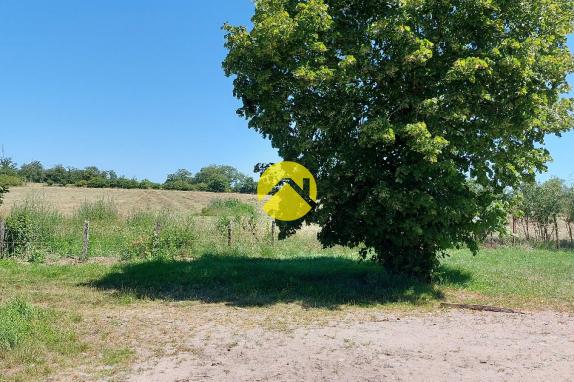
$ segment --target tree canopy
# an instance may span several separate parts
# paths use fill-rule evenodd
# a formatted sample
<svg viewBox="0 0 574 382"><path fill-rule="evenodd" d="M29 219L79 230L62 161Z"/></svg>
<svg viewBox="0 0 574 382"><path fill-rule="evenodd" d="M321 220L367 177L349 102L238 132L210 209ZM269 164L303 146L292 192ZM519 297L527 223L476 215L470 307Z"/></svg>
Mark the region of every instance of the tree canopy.
<svg viewBox="0 0 574 382"><path fill-rule="evenodd" d="M418 0L257 0L251 27L225 25L228 54L223 64L226 74L234 77L234 93L243 103L237 113L249 120L249 127L268 137L284 159L296 161L310 169L317 177L320 203L304 220L321 225L320 240L326 245L364 246L363 256L371 255L391 270L427 277L438 264L438 256L453 246L466 245L476 252L478 240L488 232L502 228L509 199L507 190L525 180L533 180L537 171L544 171L550 154L543 146L546 134L559 134L573 127L573 100L561 96L568 91L566 76L574 70L574 60L567 46L567 36L574 26L574 2L567 0L513 1L501 0L460 1ZM292 232L298 225L283 225L284 232Z"/></svg>
<svg viewBox="0 0 574 382"><path fill-rule="evenodd" d="M193 177L192 173L184 169L179 170L173 174L168 175L166 182L164 184L164 188L173 189L193 190L217 192L227 192L254 193L256 189L256 182L250 177L243 174L232 166L218 165L210 165L199 169L201 170Z"/></svg>

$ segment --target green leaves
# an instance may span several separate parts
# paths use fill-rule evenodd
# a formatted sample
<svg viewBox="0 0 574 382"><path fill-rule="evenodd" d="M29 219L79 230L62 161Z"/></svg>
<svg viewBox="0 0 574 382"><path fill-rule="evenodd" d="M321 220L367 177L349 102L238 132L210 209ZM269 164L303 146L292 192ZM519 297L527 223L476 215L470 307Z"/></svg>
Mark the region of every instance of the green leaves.
<svg viewBox="0 0 574 382"><path fill-rule="evenodd" d="M488 75L494 73L489 64L486 60L476 57L469 57L467 58L463 58L455 61L451 69L447 72L446 79L452 81L458 80L461 81L468 81L471 83L476 83L478 73L484 73Z"/></svg>
<svg viewBox="0 0 574 382"><path fill-rule="evenodd" d="M408 145L413 151L424 155L424 159L430 162L436 162L440 153L448 145L448 141L444 138L440 136L433 137L427 127L426 123L422 122L417 122L419 123L407 124L400 131L407 139Z"/></svg>
<svg viewBox="0 0 574 382"><path fill-rule="evenodd" d="M234 94L243 101L238 113L249 120L249 126L268 138L285 159L301 162L317 176L321 207L305 219L322 225L320 237L325 245L363 245L374 250L374 257L393 269L426 276L436 264L436 256L450 246L467 245L474 249L485 234L502 228L508 197L505 191L545 169L549 156L543 145L546 134L560 134L574 127L572 101L563 97L568 88L566 75L574 70L574 60L565 42L574 25L574 2L563 0L545 0L533 2L514 2L498 0L463 1L409 0L382 3L356 0L258 0L251 30L227 26L226 46L230 52L223 64L227 75L234 76Z"/></svg>

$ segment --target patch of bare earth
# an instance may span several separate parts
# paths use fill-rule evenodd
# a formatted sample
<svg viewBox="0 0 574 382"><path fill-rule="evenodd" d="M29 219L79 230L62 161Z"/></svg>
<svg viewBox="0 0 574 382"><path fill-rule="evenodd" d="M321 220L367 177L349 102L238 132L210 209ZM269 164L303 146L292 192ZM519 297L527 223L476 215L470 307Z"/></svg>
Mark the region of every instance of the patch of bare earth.
<svg viewBox="0 0 574 382"><path fill-rule="evenodd" d="M522 315L452 310L439 310L432 312L378 312L372 309L346 308L336 311L304 308L291 304L262 308L238 308L221 304L148 302L142 306L92 312L93 336L109 346L126 346L136 351L131 365L107 375L104 370L92 370L87 366L60 374L55 380L71 380L174 381L292 381L296 380L411 381L461 380L466 381L574 381L574 314L552 312L533 312Z"/></svg>

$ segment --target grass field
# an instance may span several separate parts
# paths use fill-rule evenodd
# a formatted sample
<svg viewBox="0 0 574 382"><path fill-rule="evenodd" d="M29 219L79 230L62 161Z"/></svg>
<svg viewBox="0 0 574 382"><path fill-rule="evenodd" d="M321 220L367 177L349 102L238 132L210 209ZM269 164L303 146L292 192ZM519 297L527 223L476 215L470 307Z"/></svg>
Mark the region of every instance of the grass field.
<svg viewBox="0 0 574 382"><path fill-rule="evenodd" d="M192 260L184 260L120 263L111 265L99 264L66 265L24 264L13 261L0 261L0 286L3 292L0 301L0 313L5 323L14 319L16 330L0 326L0 342L9 343L0 348L0 370L4 370L3 380L41 379L49 375L63 376L72 370L106 378L123 373L138 354L162 355L178 344L174 335L132 320L145 320L172 310L174 315L189 314L191 326L209 322L212 314L223 320L238 309L246 311L239 326L267 325L276 330L294 320L307 324L326 321L352 312L360 315L373 311L427 311L436 309L440 302L489 304L526 310L554 310L574 312L574 255L565 252L527 251L508 248L483 251L477 258L464 251L458 251L444 261L437 283L429 285L387 274L376 264L358 262L347 254L327 253L279 253L261 257L236 252L202 253ZM27 332L21 341L5 341L10 333ZM36 313L18 316L19 309Z"/></svg>
<svg viewBox="0 0 574 382"><path fill-rule="evenodd" d="M155 190L146 190L106 189L46 186L39 184L31 184L21 187L11 187L9 192L5 196L4 202L0 209L0 216L6 216L14 204L20 203L30 198L39 198L65 215L71 215L83 204L87 202L94 202L104 199L113 200L117 206L121 215L126 216L135 211L144 210L156 211L167 210L189 213L198 213L213 200L230 198L231 197L255 204L257 199L255 195L218 193L187 191Z"/></svg>
<svg viewBox="0 0 574 382"><path fill-rule="evenodd" d="M191 237L210 236L204 244L179 247L173 256L153 255L156 242L145 256L120 256L126 247L107 256L94 256L85 264L63 254L59 257L18 257L0 261L0 381L57 380L125 380L136 364L179 354L202 354L204 350L183 339L212 328L217 335L219 326L231 328L229 336L220 340L230 349L238 346L233 339L237 332L262 329L273 333L290 333L293 328L322 327L330 322L352 319L369 320L381 311L420 314L437 311L441 302L495 305L531 312L550 310L574 314L574 253L570 251L550 251L508 247L485 249L475 258L466 250L453 251L444 259L432 285L388 274L383 268L370 262L359 262L356 251L342 248L322 249L315 239L312 227L284 241L270 243L265 231L253 233L249 225L237 233L247 239L235 238L230 247L224 238L205 228L210 221L215 230L221 218L229 219L225 204L213 203L214 198L231 196L167 191L117 191L114 210L98 203L110 190L47 188L43 201L56 206L55 212L34 209L30 216L72 229L88 215L95 221L95 237L108 240L111 247L121 246L124 239L116 233L130 234L131 246L143 232L151 236L158 213L134 214L136 207L147 208L164 197L176 200L163 203L162 208L187 203L182 216L192 216ZM188 226L185 220L164 221L166 243L189 234L180 228ZM12 190L6 201L8 211L15 200L25 201L36 188L30 190ZM65 229L48 233L55 244L62 245L58 239ZM142 194L150 198L150 204L141 204ZM128 196L136 196L137 201L124 202ZM239 204L239 210L249 213L250 209ZM174 252L174 247L166 246L167 253ZM23 206L17 202L14 212Z"/></svg>

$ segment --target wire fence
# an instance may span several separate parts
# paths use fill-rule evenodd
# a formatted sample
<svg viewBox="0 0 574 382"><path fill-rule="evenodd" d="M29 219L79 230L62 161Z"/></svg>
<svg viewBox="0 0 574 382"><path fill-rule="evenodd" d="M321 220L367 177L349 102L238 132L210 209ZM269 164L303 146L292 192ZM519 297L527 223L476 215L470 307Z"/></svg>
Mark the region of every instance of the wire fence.
<svg viewBox="0 0 574 382"><path fill-rule="evenodd" d="M273 221L262 218L255 219L249 218L223 219L215 217L198 216L188 220L178 220L160 219L142 224L129 223L123 220L112 222L104 220L86 221L74 221L64 220L54 223L44 223L40 224L36 221L17 222L10 227L0 219L0 258L15 258L27 260L42 260L49 257L58 258L71 258L80 261L85 261L91 258L104 258L137 259L193 256L198 253L237 250L260 254L267 251L280 251L286 244L277 240L278 229ZM574 249L574 244L569 234L568 226L562 221L555 227L549 226L547 232L531 224L530 228L522 221L517 220L509 223L510 235L502 236L494 234L487 236L482 245L487 247L506 246L522 246L552 249ZM316 252L322 248L316 237L317 229L315 227L305 234L297 233L298 241L290 248L301 251Z"/></svg>
<svg viewBox="0 0 574 382"><path fill-rule="evenodd" d="M249 250L276 245L277 231L275 222L264 219L235 219L223 221L215 219L202 218L184 223L158 222L146 227L133 227L112 224L98 221L94 222L86 221L81 225L65 225L48 229L42 226L34 229L7 228L5 221L0 220L0 258L23 258L27 259L44 258L48 256L66 257L84 260L95 257L144 258L163 256L182 256L191 255L198 251L214 251L232 248Z"/></svg>

